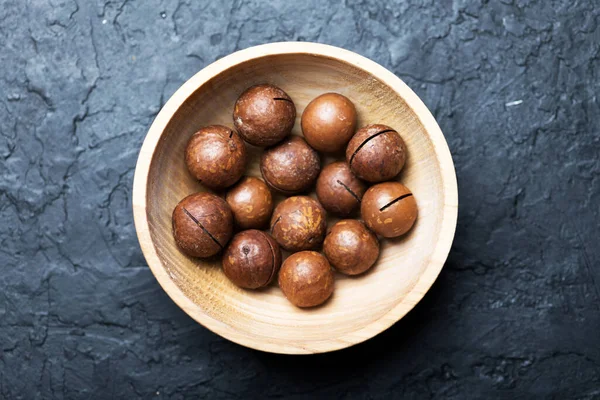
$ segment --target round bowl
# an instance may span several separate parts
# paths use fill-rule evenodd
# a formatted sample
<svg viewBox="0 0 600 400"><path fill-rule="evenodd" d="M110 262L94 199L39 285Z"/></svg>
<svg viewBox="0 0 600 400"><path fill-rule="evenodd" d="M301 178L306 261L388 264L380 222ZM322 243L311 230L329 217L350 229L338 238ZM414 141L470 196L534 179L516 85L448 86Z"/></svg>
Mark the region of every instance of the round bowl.
<svg viewBox="0 0 600 400"><path fill-rule="evenodd" d="M135 224L141 247L150 268L165 291L187 314L212 331L244 346L275 353L322 353L348 347L373 337L399 320L425 295L443 267L453 239L457 217L457 188L454 167L446 141L434 118L418 96L399 78L377 63L347 50L317 43L291 42L262 45L236 52L209 65L183 84L164 106L151 126L141 149L134 176L133 203ZM370 272L354 278L336 274L335 293L324 305L310 309L297 308L287 301L275 283L264 290L248 291L235 286L223 275L219 258L208 261L186 257L179 251L172 236L171 217L175 205L185 196L206 189L188 173L184 161L184 148L190 136L202 126L216 123L233 127L232 110L237 97L249 86L267 82L279 86L291 96L297 106L297 120L292 134L301 135L300 120L303 110L312 99L325 92L342 93L353 101L358 111L359 127L373 123L381 123L396 128L408 147L408 160L398 179L412 190L420 210L414 229L400 239L382 241L380 258ZM260 177L259 165L260 149L248 146L250 156L247 174Z"/></svg>

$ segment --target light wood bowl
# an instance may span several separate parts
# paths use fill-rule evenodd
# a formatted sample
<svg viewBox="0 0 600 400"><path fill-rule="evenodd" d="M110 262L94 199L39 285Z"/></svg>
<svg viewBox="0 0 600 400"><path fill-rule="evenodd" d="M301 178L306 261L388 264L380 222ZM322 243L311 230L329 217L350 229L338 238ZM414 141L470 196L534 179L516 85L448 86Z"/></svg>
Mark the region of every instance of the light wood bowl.
<svg viewBox="0 0 600 400"><path fill-rule="evenodd" d="M413 91L395 75L375 62L349 51L323 44L290 42L263 45L236 52L204 68L179 88L156 117L144 141L136 167L133 191L134 219L141 247L150 268L165 291L187 314L212 331L244 346L275 353L317 353L337 350L365 341L386 329L403 317L427 292L443 267L453 239L457 217L457 187L454 167L446 141L433 116ZM207 261L185 257L178 249L172 236L171 214L178 201L192 193L205 190L188 172L184 163L184 148L190 136L202 126L216 123L233 127L232 112L235 100L248 86L267 82L279 86L291 96L297 106L297 118L293 133L301 136L300 119L303 110L310 100L325 92L342 93L353 101L359 113L359 127L376 122L396 128L408 146L408 161L398 179L413 191L420 211L417 222L408 234L396 240L383 240L380 259L370 272L354 278L336 274L335 291L331 299L321 306L313 309L298 309L286 300L276 283L262 291L247 291L234 286L223 274L219 260ZM260 149L250 147L248 174L260 177L259 164Z"/></svg>

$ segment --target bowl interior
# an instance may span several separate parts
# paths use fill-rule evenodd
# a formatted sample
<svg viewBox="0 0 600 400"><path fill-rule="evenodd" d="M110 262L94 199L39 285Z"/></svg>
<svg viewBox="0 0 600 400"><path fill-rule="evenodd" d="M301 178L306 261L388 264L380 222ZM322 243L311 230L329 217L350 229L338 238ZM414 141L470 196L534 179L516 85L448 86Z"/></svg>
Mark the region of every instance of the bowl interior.
<svg viewBox="0 0 600 400"><path fill-rule="evenodd" d="M422 295L411 297L411 290L427 268L440 232L444 201L444 193L440 167L431 139L418 117L398 93L364 70L340 60L311 54L282 54L261 57L241 63L220 73L198 88L183 103L168 122L153 154L147 179L146 210L152 242L162 265L152 267L164 269L168 277L190 301L185 311L201 322L212 320L212 328L220 326L236 335L230 339L246 344L250 341L267 343L271 346L311 351L327 350L319 344L356 336L355 342L365 340L363 327L379 322L386 327L395 321L385 321L387 312L405 301L411 307ZM184 148L190 136L201 127L210 124L222 124L233 128L232 111L235 100L249 86L265 82L279 86L291 96L297 106L297 118L293 134L301 135L300 118L305 107L311 99L325 92L342 93L353 101L359 113L359 126L374 123L382 123L395 128L406 142L409 154L406 166L398 179L413 191L419 208L419 216L413 229L401 239L383 240L380 259L371 271L361 276L353 278L336 273L335 292L331 299L321 307L300 310L287 301L275 283L265 290L249 291L238 288L228 281L221 270L219 259L207 261L188 258L179 251L172 237L171 213L178 201L192 193L205 190L188 172L184 163ZM248 146L251 154L247 174L260 177L259 165L260 149ZM333 161L324 157L324 163Z"/></svg>

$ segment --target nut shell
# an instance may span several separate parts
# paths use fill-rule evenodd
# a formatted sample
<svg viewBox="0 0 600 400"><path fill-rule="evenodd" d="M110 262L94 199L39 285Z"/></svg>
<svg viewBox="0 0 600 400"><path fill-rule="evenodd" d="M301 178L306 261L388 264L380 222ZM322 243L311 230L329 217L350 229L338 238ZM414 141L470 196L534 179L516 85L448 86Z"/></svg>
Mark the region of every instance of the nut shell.
<svg viewBox="0 0 600 400"><path fill-rule="evenodd" d="M337 222L330 230L325 239L323 247L323 252L333 267L340 272L349 275L355 275L363 273L373 266L379 255L379 243L377 237L361 222L356 220L348 219Z"/></svg>
<svg viewBox="0 0 600 400"><path fill-rule="evenodd" d="M325 302L332 295L334 288L334 277L329 263L325 257L319 253L312 251L303 251L291 255L285 261L282 266L279 276L279 286L286 297L290 302L299 307L311 307L319 305Z"/></svg>
<svg viewBox="0 0 600 400"><path fill-rule="evenodd" d="M308 145L305 140L297 136L292 136L281 143L264 151L261 158L260 167L262 175L265 181L269 186L278 191L285 194L296 194L309 190L314 183L318 176L320 171L320 158L317 152Z"/></svg>
<svg viewBox="0 0 600 400"><path fill-rule="evenodd" d="M377 124L366 126L357 131L350 141L346 150L346 159L353 173L360 178L370 182L380 182L392 179L400 173L406 161L406 147L404 142L398 133L392 128L385 125Z"/></svg>
<svg viewBox="0 0 600 400"><path fill-rule="evenodd" d="M321 172L317 180L316 187L316 193L320 202L327 211L342 217L346 217L359 209L362 197L367 188L365 184L352 173L346 162L336 162L326 166Z"/></svg>
<svg viewBox="0 0 600 400"><path fill-rule="evenodd" d="M281 247L291 252L316 249L322 244L326 231L326 213L322 206L315 200L306 196L297 196L288 198L282 202L276 207L271 220L271 234Z"/></svg>
<svg viewBox="0 0 600 400"><path fill-rule="evenodd" d="M235 103L233 117L235 127L245 141L253 145L261 147L271 146L279 142L290 134L295 122L296 114L296 108L291 98L281 89L273 85L261 84L249 88L241 94Z"/></svg>
<svg viewBox="0 0 600 400"><path fill-rule="evenodd" d="M304 137L310 146L319 151L328 152L336 152L343 149L355 132L357 120L357 114L354 104L345 96L335 93L325 93L312 100L305 109L302 115L301 124Z"/></svg>
<svg viewBox="0 0 600 400"><path fill-rule="evenodd" d="M234 184L243 174L246 166L247 156L245 144L237 133L231 129L220 125L211 125L201 129L193 135L188 142L185 153L185 159L187 167L191 174L204 185L215 190L223 189Z"/></svg>
<svg viewBox="0 0 600 400"><path fill-rule="evenodd" d="M226 200L230 207L233 213L235 223L240 229L261 228L267 225L271 217L274 207L271 191L263 181L254 177L244 177L233 187L229 191L226 196Z"/></svg>
<svg viewBox="0 0 600 400"><path fill-rule="evenodd" d="M268 285L277 274L281 265L282 258L280 248L274 239L267 233L257 230L246 230L235 235L226 249L223 255L222 264L225 275L235 284L240 287L250 289L257 289Z"/></svg>
<svg viewBox="0 0 600 400"><path fill-rule="evenodd" d="M190 195L178 203L172 214L172 225L174 238L181 251L192 257L210 257L222 250L231 237L233 229L233 214L225 201L214 194L204 192Z"/></svg>
<svg viewBox="0 0 600 400"><path fill-rule="evenodd" d="M409 231L413 225L417 217L418 211L415 199L410 190L399 182L386 182L370 187L363 197L361 208L361 215L367 227L376 233L384 237L389 238L400 236Z"/></svg>

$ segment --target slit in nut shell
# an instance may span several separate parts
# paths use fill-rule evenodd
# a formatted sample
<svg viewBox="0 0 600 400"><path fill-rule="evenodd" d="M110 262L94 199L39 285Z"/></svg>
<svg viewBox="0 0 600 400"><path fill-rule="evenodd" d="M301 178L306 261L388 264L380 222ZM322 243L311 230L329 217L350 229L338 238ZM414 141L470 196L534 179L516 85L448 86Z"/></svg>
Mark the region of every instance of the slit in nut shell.
<svg viewBox="0 0 600 400"><path fill-rule="evenodd" d="M254 146L265 147L274 145L290 134L295 122L296 110L294 103L287 93L276 86L268 84L259 84L251 87L244 91L237 100L234 107L233 117L234 125L244 140Z"/></svg>
<svg viewBox="0 0 600 400"><path fill-rule="evenodd" d="M177 204L172 215L172 224L174 239L180 250L188 256L205 258L213 256L221 251L230 239L233 231L233 218L231 210L225 201L216 195L204 192L189 195Z"/></svg>
<svg viewBox="0 0 600 400"><path fill-rule="evenodd" d="M215 190L223 189L232 185L238 181L243 174L246 167L247 157L246 146L240 136L231 129L220 125L211 125L201 129L190 137L186 147L185 160L189 172L204 185Z"/></svg>
<svg viewBox="0 0 600 400"><path fill-rule="evenodd" d="M350 141L346 150L346 159L353 173L363 180L374 183L390 180L397 176L405 165L406 157L407 153L405 143L397 132L389 126L377 124L375 125L369 125L359 129Z"/></svg>
<svg viewBox="0 0 600 400"><path fill-rule="evenodd" d="M362 198L367 188L365 184L351 172L346 162L335 162L323 168L317 180L316 189L316 193L320 202L327 211L339 216L344 217L349 216L359 209Z"/></svg>
<svg viewBox="0 0 600 400"><path fill-rule="evenodd" d="M411 191L405 186L398 182L386 182L375 185L368 189L363 198L361 206L361 212L362 218L369 229L382 236L388 238L398 237L409 231L415 223L418 212L416 201Z"/></svg>

